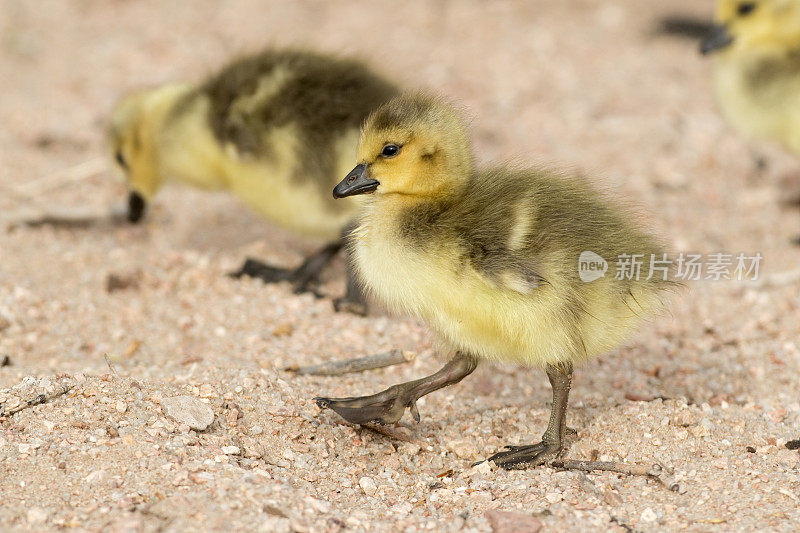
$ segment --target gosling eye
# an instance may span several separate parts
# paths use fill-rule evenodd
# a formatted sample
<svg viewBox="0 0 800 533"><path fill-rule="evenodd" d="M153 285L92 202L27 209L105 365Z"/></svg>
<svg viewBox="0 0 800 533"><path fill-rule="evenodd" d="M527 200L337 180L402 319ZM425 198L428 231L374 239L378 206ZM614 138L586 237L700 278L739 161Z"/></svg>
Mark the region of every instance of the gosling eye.
<svg viewBox="0 0 800 533"><path fill-rule="evenodd" d="M380 155L385 158L391 158L395 156L399 153L400 149L399 145L392 144L388 144L383 147Z"/></svg>
<svg viewBox="0 0 800 533"><path fill-rule="evenodd" d="M738 5L737 10L738 15L742 16L746 16L753 12L757 7L755 2L743 2Z"/></svg>
<svg viewBox="0 0 800 533"><path fill-rule="evenodd" d="M126 160L124 156L121 151L117 151L115 154L115 158L116 162L120 165L120 167L126 170L128 169L128 165Z"/></svg>

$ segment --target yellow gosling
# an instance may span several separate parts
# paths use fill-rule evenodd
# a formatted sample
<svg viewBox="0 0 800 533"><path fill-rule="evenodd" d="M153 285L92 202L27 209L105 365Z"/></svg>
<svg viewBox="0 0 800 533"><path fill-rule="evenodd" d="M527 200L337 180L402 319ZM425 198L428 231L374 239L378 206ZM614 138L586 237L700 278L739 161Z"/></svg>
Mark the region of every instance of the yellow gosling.
<svg viewBox="0 0 800 533"><path fill-rule="evenodd" d="M443 369L429 377L394 386L378 394L357 398L316 398L319 407L330 408L352 423L394 423L409 409L418 421L417 398L467 377L482 359L544 367L554 390L551 421L540 443L508 449L489 458L504 467L541 463L562 451L572 365L613 349L660 307L666 292L676 284L661 277L617 279L611 274L591 282L583 282L577 266L582 252L591 251L611 262L623 254L662 257L662 249L654 238L642 231L628 212L575 177L538 169L504 167L476 168L463 122L452 106L433 96L413 94L395 98L370 115L361 133L357 166L333 191L340 198L369 193L359 227L354 231L351 246L357 274L367 290L389 307L424 320L456 355Z"/></svg>
<svg viewBox="0 0 800 533"><path fill-rule="evenodd" d="M720 106L727 119L741 132L750 137L771 139L779 142L792 151L800 155L800 0L758 0L748 1L718 0L716 12L716 26L702 44L703 53L714 55L714 73L716 90Z"/></svg>
<svg viewBox="0 0 800 533"><path fill-rule="evenodd" d="M341 236L358 213L360 201L333 202L329 191L353 164L360 126L369 113L396 93L395 87L357 61L292 50L270 50L235 61L198 86L176 84L139 92L122 99L113 112L107 137L114 158L124 173L129 189L129 219L135 223L142 218L145 208L167 181L176 181L204 189L230 191L267 220L303 236L322 238L332 241L295 270L288 271L249 260L236 275L250 274L268 281L292 280L298 290L307 290L327 261L341 248ZM363 305L358 294L342 302L355 307Z"/></svg>
<svg viewBox="0 0 800 533"><path fill-rule="evenodd" d="M701 52L714 55L714 74L717 99L724 116L738 131L749 138L776 141L795 154L800 155L800 0L756 0L750 1L718 0L714 27L702 44ZM800 191L795 187L782 193L788 204L800 204ZM794 239L795 244L800 244L799 237Z"/></svg>

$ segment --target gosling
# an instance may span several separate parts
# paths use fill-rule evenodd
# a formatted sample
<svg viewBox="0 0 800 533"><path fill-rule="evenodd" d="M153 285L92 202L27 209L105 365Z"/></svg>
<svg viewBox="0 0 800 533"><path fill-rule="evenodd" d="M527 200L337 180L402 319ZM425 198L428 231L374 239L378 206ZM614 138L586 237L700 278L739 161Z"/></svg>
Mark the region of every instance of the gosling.
<svg viewBox="0 0 800 533"><path fill-rule="evenodd" d="M484 359L544 367L552 387L553 401L550 421L540 443L510 447L488 458L505 469L542 464L563 451L568 399L574 364L615 348L646 317L656 312L672 282L658 275L649 279L608 275L589 283L580 280L578 264L581 253L590 250L610 262L623 254L662 258L662 248L625 211L578 179L542 170L505 167L476 169L463 122L454 108L437 97L416 93L397 97L379 108L368 119L361 133L357 166L333 189L336 199L370 193L351 243L357 275L366 288L390 308L422 318L456 354L442 369L430 376L398 385L368 397L315 399L320 408L330 408L351 423L395 423L408 408L418 422L417 399L463 379Z"/></svg>
<svg viewBox="0 0 800 533"><path fill-rule="evenodd" d="M716 7L715 25L701 45L701 53L714 55L714 76L717 99L724 116L738 131L748 137L776 141L795 154L800 155L800 0L719 0ZM795 203L800 202L799 196L790 200ZM798 191L791 191L789 196L798 195Z"/></svg>
<svg viewBox="0 0 800 533"><path fill-rule="evenodd" d="M397 92L394 86L357 61L293 50L270 50L235 61L199 85L175 84L135 93L123 99L113 111L108 136L113 156L124 173L130 191L128 219L135 223L142 218L146 206L169 179L205 189L230 191L264 218L299 235L327 239L329 243L294 270L280 269L249 259L234 276L249 275L271 282L289 280L298 293L309 289L323 268L343 246L342 235L357 215L360 201L334 202L329 191L353 165L360 127L367 115ZM346 298L337 302L339 307L363 311L363 300L350 281Z"/></svg>

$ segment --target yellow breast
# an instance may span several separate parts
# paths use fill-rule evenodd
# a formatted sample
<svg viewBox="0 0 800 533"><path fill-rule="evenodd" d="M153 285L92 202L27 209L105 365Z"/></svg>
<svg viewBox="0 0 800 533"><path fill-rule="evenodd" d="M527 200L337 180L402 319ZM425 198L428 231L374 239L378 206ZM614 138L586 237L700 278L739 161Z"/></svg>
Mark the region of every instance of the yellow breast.
<svg viewBox="0 0 800 533"><path fill-rule="evenodd" d="M800 153L800 93L800 77L782 77L778 74L755 78L747 73L756 68L751 62L740 58L722 57L717 60L714 71L715 87L720 108L728 121L741 133L751 138L767 139L780 142L795 152Z"/></svg>

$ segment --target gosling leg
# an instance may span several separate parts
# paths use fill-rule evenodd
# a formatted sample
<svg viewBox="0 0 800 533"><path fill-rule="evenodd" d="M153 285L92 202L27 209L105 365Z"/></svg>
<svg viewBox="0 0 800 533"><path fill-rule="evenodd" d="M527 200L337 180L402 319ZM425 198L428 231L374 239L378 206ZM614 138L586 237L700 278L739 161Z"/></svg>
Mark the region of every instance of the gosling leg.
<svg viewBox="0 0 800 533"><path fill-rule="evenodd" d="M354 268L350 262L349 252L348 254L346 268L346 292L345 296L335 299L332 303L336 312L348 312L356 315L365 316L367 313L367 306L366 297L361 285L357 280Z"/></svg>
<svg viewBox="0 0 800 533"><path fill-rule="evenodd" d="M386 424L395 423L401 419L407 407L417 422L421 419L415 403L421 397L444 387L457 383L474 371L478 363L477 357L458 351L455 356L440 370L427 377L396 385L371 396L340 398L316 397L315 401L321 409L330 408L350 423L363 424L374 422Z"/></svg>
<svg viewBox="0 0 800 533"><path fill-rule="evenodd" d="M532 445L516 446L506 446L507 451L498 452L486 460L495 462L498 466L508 469L523 468L527 466L538 466L559 455L563 449L566 426L566 414L571 383L573 368L571 363L562 363L558 365L547 365L546 370L553 392L553 401L549 423L541 442Z"/></svg>
<svg viewBox="0 0 800 533"><path fill-rule="evenodd" d="M332 302L336 312L347 312L358 315L364 316L367 312L367 300L361 284L358 282L352 262L352 257L348 246L345 246L346 251L345 255L346 271L346 293L343 297L337 298ZM357 223L352 223L345 227L342 233L342 239L345 244L349 242L350 236L353 230L357 227Z"/></svg>

